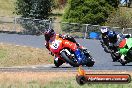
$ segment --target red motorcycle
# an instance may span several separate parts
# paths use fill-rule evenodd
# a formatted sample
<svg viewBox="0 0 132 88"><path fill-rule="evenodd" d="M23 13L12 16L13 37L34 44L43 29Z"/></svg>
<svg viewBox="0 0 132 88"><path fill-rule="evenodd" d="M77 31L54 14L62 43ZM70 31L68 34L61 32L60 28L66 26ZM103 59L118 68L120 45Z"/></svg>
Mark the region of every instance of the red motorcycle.
<svg viewBox="0 0 132 88"><path fill-rule="evenodd" d="M83 66L85 65L89 67L92 67L93 66L95 62L94 60L87 50L88 49L83 49L77 46L76 43L74 43L68 40L60 38L61 37L57 36L55 38L49 41L49 50L56 56L54 57L58 57L57 59L59 60L54 59L54 63L56 67L58 67L64 63L65 63L65 62L70 64L70 65L74 67L79 67L77 66L83 65ZM85 55L84 59L83 57L82 60L83 63L79 64L77 60L77 57L74 51L77 49L80 49L81 53L81 55Z"/></svg>

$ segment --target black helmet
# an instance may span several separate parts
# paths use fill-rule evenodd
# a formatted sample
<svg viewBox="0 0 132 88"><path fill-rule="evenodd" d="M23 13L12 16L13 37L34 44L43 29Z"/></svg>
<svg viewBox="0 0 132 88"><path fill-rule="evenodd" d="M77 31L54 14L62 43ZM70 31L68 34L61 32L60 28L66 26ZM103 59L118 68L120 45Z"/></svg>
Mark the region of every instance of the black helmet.
<svg viewBox="0 0 132 88"><path fill-rule="evenodd" d="M45 39L47 42L49 41L52 36L53 38L53 36L55 33L53 29L46 29L44 33Z"/></svg>

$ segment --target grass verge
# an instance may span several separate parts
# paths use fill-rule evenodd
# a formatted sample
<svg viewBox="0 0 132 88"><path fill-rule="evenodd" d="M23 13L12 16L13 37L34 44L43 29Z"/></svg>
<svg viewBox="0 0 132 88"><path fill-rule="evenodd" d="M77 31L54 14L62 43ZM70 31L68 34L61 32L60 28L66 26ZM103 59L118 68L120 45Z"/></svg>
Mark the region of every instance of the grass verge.
<svg viewBox="0 0 132 88"><path fill-rule="evenodd" d="M33 65L44 64L48 64L53 63L53 57L50 55L48 55L48 50L44 49L33 48L31 47L18 46L9 44L1 43L0 44L0 65L1 67L12 66L16 66L29 65Z"/></svg>
<svg viewBox="0 0 132 88"><path fill-rule="evenodd" d="M0 72L0 88L130 88L132 87L132 83L126 84L86 84L82 86L78 85L75 79L76 74L78 73L75 72ZM132 72L125 72L127 75L128 73L132 75ZM112 73L116 73L114 72L109 72ZM109 73L108 71L105 73Z"/></svg>

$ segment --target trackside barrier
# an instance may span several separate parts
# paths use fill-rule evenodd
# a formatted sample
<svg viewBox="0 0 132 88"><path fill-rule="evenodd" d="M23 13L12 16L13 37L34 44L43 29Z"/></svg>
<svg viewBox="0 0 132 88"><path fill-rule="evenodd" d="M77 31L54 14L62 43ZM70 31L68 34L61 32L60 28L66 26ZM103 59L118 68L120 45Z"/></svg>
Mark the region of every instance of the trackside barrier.
<svg viewBox="0 0 132 88"><path fill-rule="evenodd" d="M25 34L41 34L45 29L49 28L53 28L57 33L61 33L61 34L65 33L71 35L76 38L81 38L86 39L90 38L90 33L94 32L95 33L100 34L100 28L103 26L98 25L84 24L76 23L60 22L55 21L51 19L46 20L44 19L45 20L38 19L34 19L18 17L14 17L10 18L6 17L7 18L3 17L0 17L0 32L9 32ZM132 28L123 28L123 29L119 27L116 27L104 26L112 30L114 30L121 33L126 34L131 34L132 36Z"/></svg>

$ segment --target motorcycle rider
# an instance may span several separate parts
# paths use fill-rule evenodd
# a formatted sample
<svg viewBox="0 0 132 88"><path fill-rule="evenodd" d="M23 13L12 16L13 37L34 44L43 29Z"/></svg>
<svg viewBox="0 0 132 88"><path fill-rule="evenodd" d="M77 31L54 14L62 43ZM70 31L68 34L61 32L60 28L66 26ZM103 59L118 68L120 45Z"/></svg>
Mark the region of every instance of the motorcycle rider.
<svg viewBox="0 0 132 88"><path fill-rule="evenodd" d="M123 39L123 36L118 33L114 31L110 31L108 32L109 44L109 48L114 52L118 51L119 42Z"/></svg>
<svg viewBox="0 0 132 88"><path fill-rule="evenodd" d="M101 29L101 35L102 39L101 43L104 43L107 47L108 45L108 35L109 29L106 27L101 27L100 31Z"/></svg>
<svg viewBox="0 0 132 88"><path fill-rule="evenodd" d="M46 29L44 33L44 36L46 41L45 45L48 50L49 50L49 43L53 41L52 40L56 37L57 37L68 40L74 43L76 43L76 45L80 48L82 48L76 41L72 36L66 35L56 34L54 30L52 29ZM81 55L81 50L79 49L78 48L75 52L77 59L78 64L82 63L82 58L84 58L84 55ZM58 60L58 57L55 57L55 60ZM52 52L51 55L53 55Z"/></svg>

